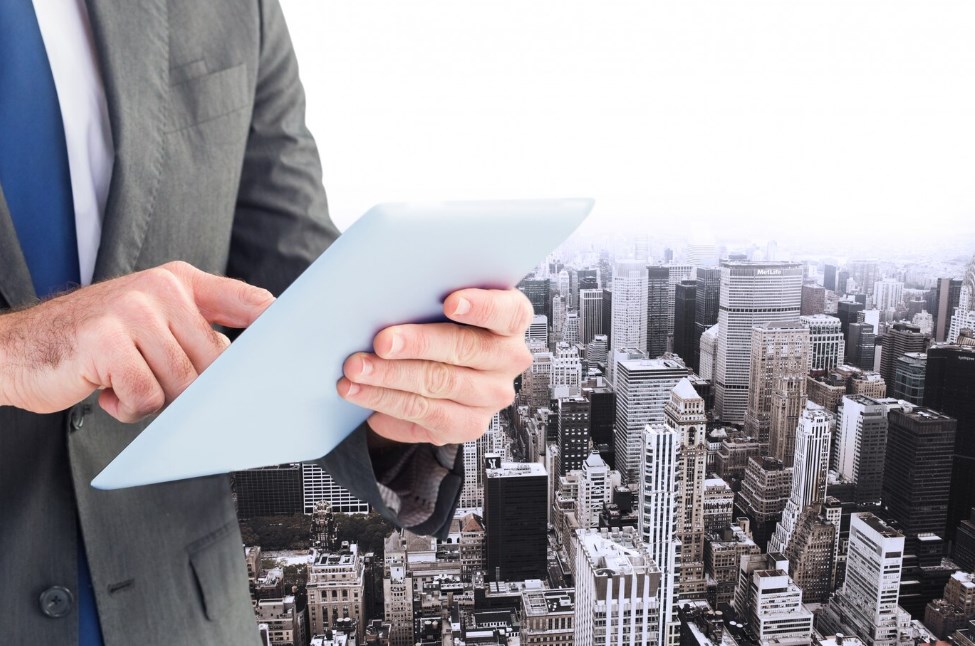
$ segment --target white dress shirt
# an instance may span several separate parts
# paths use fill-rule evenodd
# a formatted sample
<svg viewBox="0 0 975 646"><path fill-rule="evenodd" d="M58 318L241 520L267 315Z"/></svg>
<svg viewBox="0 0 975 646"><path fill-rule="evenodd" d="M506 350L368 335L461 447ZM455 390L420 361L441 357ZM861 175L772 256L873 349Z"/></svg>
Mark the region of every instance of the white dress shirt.
<svg viewBox="0 0 975 646"><path fill-rule="evenodd" d="M88 15L84 0L32 0L52 71L64 127L76 224L81 281L84 286L91 282L100 241L104 211L114 163L114 149L104 89Z"/></svg>

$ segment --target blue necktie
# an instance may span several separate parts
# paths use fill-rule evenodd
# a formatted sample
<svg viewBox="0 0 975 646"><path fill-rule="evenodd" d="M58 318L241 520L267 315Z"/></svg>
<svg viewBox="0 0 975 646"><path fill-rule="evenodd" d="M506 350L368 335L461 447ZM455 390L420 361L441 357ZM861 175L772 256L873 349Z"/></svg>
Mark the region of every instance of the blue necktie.
<svg viewBox="0 0 975 646"><path fill-rule="evenodd" d="M0 183L37 295L42 298L79 283L80 273L69 166L61 112L52 73L31 0L0 0ZM78 623L81 646L100 646L102 642L85 551L79 531L78 546Z"/></svg>

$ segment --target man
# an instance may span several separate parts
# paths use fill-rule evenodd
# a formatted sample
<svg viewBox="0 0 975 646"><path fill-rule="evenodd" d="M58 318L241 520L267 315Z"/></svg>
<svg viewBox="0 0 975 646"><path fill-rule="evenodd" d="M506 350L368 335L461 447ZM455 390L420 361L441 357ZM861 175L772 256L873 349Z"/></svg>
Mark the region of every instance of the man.
<svg viewBox="0 0 975 646"><path fill-rule="evenodd" d="M211 325L244 328L339 234L328 219L316 148L304 125L304 102L295 59L281 12L275 0L171 0L115 1L4 0L0 5L0 535L0 636L4 643L95 644L243 644L258 643L227 477L211 477L116 491L93 491L88 482L147 424L145 417L174 399L230 342ZM337 387L344 398L377 412L321 463L341 482L399 526L438 536L446 532L463 478L460 443L482 433L492 412L511 401L511 380L530 360L521 338L531 314L527 300L517 292L470 289L447 297L444 313L457 323L394 326L376 335L374 351L349 357ZM63 294L65 285L89 285Z"/></svg>

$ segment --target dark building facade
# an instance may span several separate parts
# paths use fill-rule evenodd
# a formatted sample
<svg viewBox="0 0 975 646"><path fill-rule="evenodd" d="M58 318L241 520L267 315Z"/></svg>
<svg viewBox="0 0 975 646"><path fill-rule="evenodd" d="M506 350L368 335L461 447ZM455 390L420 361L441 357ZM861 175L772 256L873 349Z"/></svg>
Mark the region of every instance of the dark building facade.
<svg viewBox="0 0 975 646"><path fill-rule="evenodd" d="M924 391L924 405L957 419L948 521L948 538L951 539L958 524L969 515L969 510L975 506L975 346L945 345L937 345L928 350Z"/></svg>
<svg viewBox="0 0 975 646"><path fill-rule="evenodd" d="M557 455L558 475L563 477L568 471L582 469L582 464L589 454L590 432L590 403L585 397L575 397L559 399L558 404L557 439L559 450Z"/></svg>
<svg viewBox="0 0 975 646"><path fill-rule="evenodd" d="M236 472L232 474L238 517L243 519L261 516L302 514L303 510L303 497L302 470L300 464L290 464Z"/></svg>
<svg viewBox="0 0 975 646"><path fill-rule="evenodd" d="M825 264L824 269L824 288L831 291L836 292L837 290L837 278L838 266L831 264Z"/></svg>
<svg viewBox="0 0 975 646"><path fill-rule="evenodd" d="M648 266L647 289L647 358L655 358L665 354L668 350L667 344L669 336L672 332L673 316L670 299L670 268L665 266Z"/></svg>
<svg viewBox="0 0 975 646"><path fill-rule="evenodd" d="M955 446L956 420L928 408L916 408L911 413L893 409L888 416L887 442L882 493L882 500L890 517L904 533L907 544L912 544L919 533L930 532L944 537L948 516L948 500L951 481L951 456Z"/></svg>
<svg viewBox="0 0 975 646"><path fill-rule="evenodd" d="M864 305L853 301L840 301L837 305L837 318L839 318L841 323L841 328L846 344L846 362L850 363L852 358L857 357L856 350L851 348L850 335L850 325L858 322L858 313L864 311Z"/></svg>
<svg viewBox="0 0 975 646"><path fill-rule="evenodd" d="M552 300L550 290L550 282L546 279L525 279L518 284L518 289L523 292L532 304L535 315L546 315L549 325L553 324L552 315Z"/></svg>
<svg viewBox="0 0 975 646"><path fill-rule="evenodd" d="M803 284L801 290L801 297L800 316L813 315L825 313L825 287L813 284Z"/></svg>
<svg viewBox="0 0 975 646"><path fill-rule="evenodd" d="M908 353L896 359L894 367L894 381L891 391L891 396L898 399L902 399L916 405L923 405L923 397L927 355L923 353Z"/></svg>
<svg viewBox="0 0 975 646"><path fill-rule="evenodd" d="M602 328L607 338L607 347L612 348L612 288L603 288L602 295L603 295L602 310Z"/></svg>
<svg viewBox="0 0 975 646"><path fill-rule="evenodd" d="M847 363L863 370L873 370L876 340L875 330L871 323L855 322L849 324L849 332L846 347Z"/></svg>
<svg viewBox="0 0 975 646"><path fill-rule="evenodd" d="M577 271L578 289L599 289L599 278L597 269L583 269Z"/></svg>
<svg viewBox="0 0 975 646"><path fill-rule="evenodd" d="M547 518L548 474L540 463L500 463L498 468L486 468L485 475L484 523L485 527L485 554L488 579L494 581L522 581L528 579L545 579L547 570Z"/></svg>
<svg viewBox="0 0 975 646"><path fill-rule="evenodd" d="M905 323L895 323L892 327L883 337L880 372L887 384L895 384L895 368L897 359L909 353L922 353L927 349L928 337L920 332L920 327Z"/></svg>
<svg viewBox="0 0 975 646"><path fill-rule="evenodd" d="M693 280L686 280L677 285L675 289L674 330L673 343L673 351L683 359L685 364L689 366L696 372L699 368L694 363L695 318L697 282Z"/></svg>
<svg viewBox="0 0 975 646"><path fill-rule="evenodd" d="M935 303L934 308L930 310L933 314L934 322L935 341L940 342L947 341L947 335L954 309L959 305L962 283L961 279L942 278L937 281L935 292Z"/></svg>
<svg viewBox="0 0 975 646"><path fill-rule="evenodd" d="M603 385L589 384L583 384L582 395L588 399L590 407L590 435L593 446L610 468L615 468L614 433L614 428L616 413L616 393L603 381Z"/></svg>
<svg viewBox="0 0 975 646"><path fill-rule="evenodd" d="M696 281L694 327L693 354L692 368L696 372L700 372L700 339L704 332L718 322L720 295L721 269L718 267L696 268Z"/></svg>

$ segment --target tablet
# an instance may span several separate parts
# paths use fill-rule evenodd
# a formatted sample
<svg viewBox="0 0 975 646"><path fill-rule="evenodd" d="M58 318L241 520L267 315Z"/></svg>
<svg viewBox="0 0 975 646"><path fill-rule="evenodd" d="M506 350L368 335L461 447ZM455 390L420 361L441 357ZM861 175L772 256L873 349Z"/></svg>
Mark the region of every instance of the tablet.
<svg viewBox="0 0 975 646"><path fill-rule="evenodd" d="M357 351L372 351L372 339L381 329L395 324L443 320L442 303L448 294L463 287L512 288L580 225L592 208L592 199L382 204L371 209L354 223L219 357L91 482L98 489L113 489L317 459L328 453L372 413L342 399L335 390L346 357Z"/></svg>

